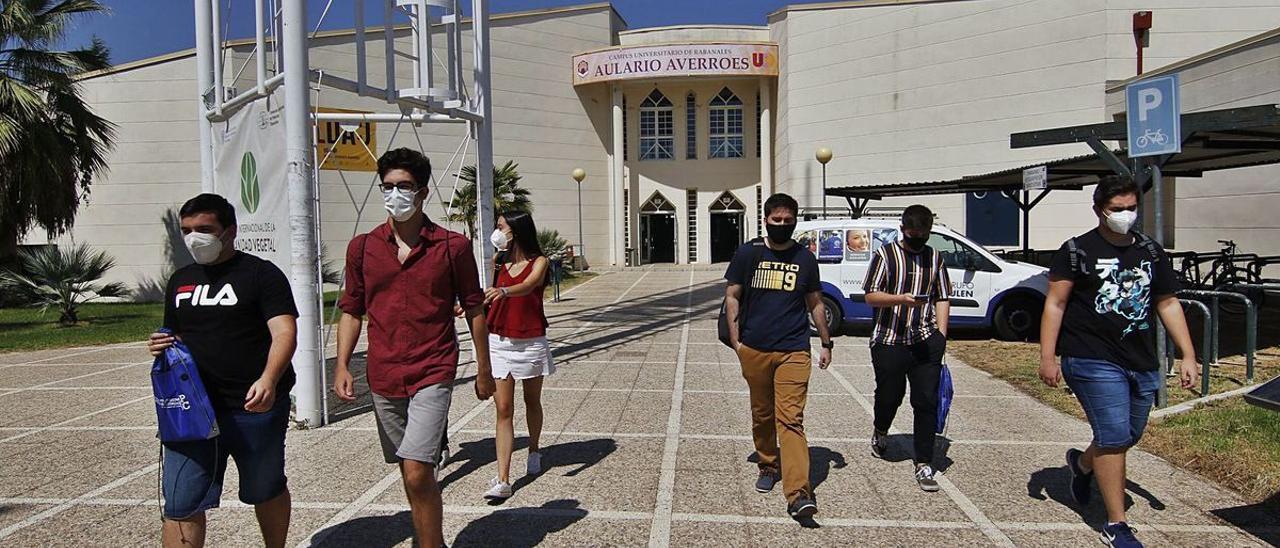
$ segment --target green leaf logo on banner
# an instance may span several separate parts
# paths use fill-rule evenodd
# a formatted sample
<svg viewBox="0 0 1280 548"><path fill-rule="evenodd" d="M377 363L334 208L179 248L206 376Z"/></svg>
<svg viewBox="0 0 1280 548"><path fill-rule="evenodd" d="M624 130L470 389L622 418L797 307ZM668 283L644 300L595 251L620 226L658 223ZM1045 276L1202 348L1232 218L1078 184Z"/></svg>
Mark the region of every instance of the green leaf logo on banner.
<svg viewBox="0 0 1280 548"><path fill-rule="evenodd" d="M241 177L241 195L242 203L247 212L251 214L255 212L258 207L260 198L260 190L256 167L256 161L251 151L247 152L243 155L240 169Z"/></svg>

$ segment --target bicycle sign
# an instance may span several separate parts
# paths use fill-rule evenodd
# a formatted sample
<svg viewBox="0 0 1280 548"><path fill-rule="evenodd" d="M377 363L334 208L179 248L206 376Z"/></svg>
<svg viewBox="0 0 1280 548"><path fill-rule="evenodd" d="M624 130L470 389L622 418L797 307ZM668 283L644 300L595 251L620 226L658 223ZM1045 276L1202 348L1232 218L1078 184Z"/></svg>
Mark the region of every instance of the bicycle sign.
<svg viewBox="0 0 1280 548"><path fill-rule="evenodd" d="M1129 158L1181 153L1181 137L1179 85L1178 74L1143 80L1131 84L1126 88L1128 153Z"/></svg>
<svg viewBox="0 0 1280 548"><path fill-rule="evenodd" d="M1146 148L1151 145L1165 145L1167 141L1167 136L1159 129L1148 129L1135 140L1137 148Z"/></svg>

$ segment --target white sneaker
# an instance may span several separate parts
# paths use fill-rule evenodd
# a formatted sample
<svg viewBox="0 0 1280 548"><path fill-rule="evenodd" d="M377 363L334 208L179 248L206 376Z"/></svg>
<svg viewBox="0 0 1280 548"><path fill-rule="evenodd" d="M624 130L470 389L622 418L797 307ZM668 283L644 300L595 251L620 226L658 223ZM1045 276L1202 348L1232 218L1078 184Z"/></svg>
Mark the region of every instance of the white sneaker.
<svg viewBox="0 0 1280 548"><path fill-rule="evenodd" d="M451 451L450 447L446 443L441 449L439 460L438 468L442 467L448 463L451 457Z"/></svg>
<svg viewBox="0 0 1280 548"><path fill-rule="evenodd" d="M491 487L484 495L484 499L499 501L505 500L511 497L513 493L511 485L508 483L502 482L496 477L491 480Z"/></svg>
<svg viewBox="0 0 1280 548"><path fill-rule="evenodd" d="M533 476L541 473L542 469L541 456L540 452L529 452L527 459L527 475Z"/></svg>

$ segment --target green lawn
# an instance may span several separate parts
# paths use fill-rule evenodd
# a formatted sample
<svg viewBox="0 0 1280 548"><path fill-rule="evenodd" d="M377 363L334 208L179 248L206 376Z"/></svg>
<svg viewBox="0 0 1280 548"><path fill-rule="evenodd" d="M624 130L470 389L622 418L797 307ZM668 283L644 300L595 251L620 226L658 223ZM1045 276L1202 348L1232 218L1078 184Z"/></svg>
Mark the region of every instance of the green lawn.
<svg viewBox="0 0 1280 548"><path fill-rule="evenodd" d="M90 346L143 340L162 324L163 316L163 305L159 303L89 303L80 308L80 325L64 328L57 323L58 313L54 308L41 315L40 309L20 308L0 309L0 352L23 351L80 346ZM593 273L578 273L574 277L562 281L561 288L562 293L572 287L584 283L597 275ZM325 292L324 322L329 323L339 292Z"/></svg>
<svg viewBox="0 0 1280 548"><path fill-rule="evenodd" d="M65 347L99 345L143 340L162 324L164 310L160 304L104 303L89 303L80 308L80 325L65 327L58 325L58 311L52 308L43 314L37 309L0 309L0 352L34 350Z"/></svg>

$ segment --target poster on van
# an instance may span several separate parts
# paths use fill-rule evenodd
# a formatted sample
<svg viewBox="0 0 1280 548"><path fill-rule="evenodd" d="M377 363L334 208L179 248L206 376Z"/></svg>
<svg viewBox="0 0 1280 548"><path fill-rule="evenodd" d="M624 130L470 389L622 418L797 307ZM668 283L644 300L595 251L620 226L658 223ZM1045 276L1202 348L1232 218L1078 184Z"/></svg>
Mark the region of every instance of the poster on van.
<svg viewBox="0 0 1280 548"><path fill-rule="evenodd" d="M800 246L807 248L816 258L818 254L818 240L817 231L806 231L796 234L794 238Z"/></svg>
<svg viewBox="0 0 1280 548"><path fill-rule="evenodd" d="M899 234L897 229L877 229L873 231L873 238L872 249L878 249L886 245L897 242L899 238Z"/></svg>
<svg viewBox="0 0 1280 548"><path fill-rule="evenodd" d="M850 229L845 232L845 246L844 257L845 261L856 262L864 262L869 261L871 248L871 231L867 229Z"/></svg>
<svg viewBox="0 0 1280 548"><path fill-rule="evenodd" d="M819 237L819 246L817 258L821 262L833 262L838 263L842 261L844 257L844 236L841 230L821 230Z"/></svg>

